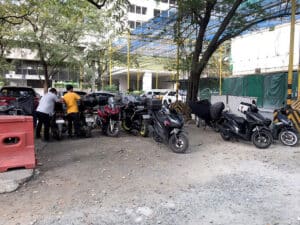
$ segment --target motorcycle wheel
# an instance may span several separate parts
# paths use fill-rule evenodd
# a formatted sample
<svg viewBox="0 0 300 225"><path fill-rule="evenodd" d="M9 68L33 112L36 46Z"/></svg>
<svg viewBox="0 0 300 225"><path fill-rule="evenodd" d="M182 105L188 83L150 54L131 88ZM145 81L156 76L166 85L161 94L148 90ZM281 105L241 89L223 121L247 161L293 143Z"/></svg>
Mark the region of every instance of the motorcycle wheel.
<svg viewBox="0 0 300 225"><path fill-rule="evenodd" d="M149 135L149 131L147 123L144 121L142 121L141 125L140 132L139 132L142 137L147 137Z"/></svg>
<svg viewBox="0 0 300 225"><path fill-rule="evenodd" d="M290 130L284 130L279 133L279 140L280 140L282 144L289 146L295 146L298 142L298 136L294 131Z"/></svg>
<svg viewBox="0 0 300 225"><path fill-rule="evenodd" d="M126 131L130 131L131 130L126 124L126 120L122 120L121 124L122 128Z"/></svg>
<svg viewBox="0 0 300 225"><path fill-rule="evenodd" d="M228 141L232 138L231 137L229 133L225 131L220 130L220 133L223 140Z"/></svg>
<svg viewBox="0 0 300 225"><path fill-rule="evenodd" d="M89 138L93 135L91 134L92 128L90 126L87 126L85 130L85 137L87 138Z"/></svg>
<svg viewBox="0 0 300 225"><path fill-rule="evenodd" d="M273 140L273 138L271 132L263 130L259 131L256 131L252 134L251 139L254 145L258 148L262 149L267 148L272 144Z"/></svg>
<svg viewBox="0 0 300 225"><path fill-rule="evenodd" d="M172 135L169 140L169 145L173 152L178 153L185 153L189 146L189 142L188 138L185 134L181 133L177 135L175 134Z"/></svg>
<svg viewBox="0 0 300 225"><path fill-rule="evenodd" d="M114 122L114 124L112 128L112 130L110 124L107 125L106 134L111 137L117 137L119 135L120 127L119 129L119 124L118 122Z"/></svg>
<svg viewBox="0 0 300 225"><path fill-rule="evenodd" d="M61 140L62 139L62 135L61 134L58 130L57 128L56 130L52 130L52 137L57 140Z"/></svg>
<svg viewBox="0 0 300 225"><path fill-rule="evenodd" d="M62 134L57 126L57 125L54 126L49 129L51 129L51 133L52 137L56 140L61 140L62 138Z"/></svg>
<svg viewBox="0 0 300 225"><path fill-rule="evenodd" d="M218 133L220 132L220 128L215 124L213 126L213 130Z"/></svg>

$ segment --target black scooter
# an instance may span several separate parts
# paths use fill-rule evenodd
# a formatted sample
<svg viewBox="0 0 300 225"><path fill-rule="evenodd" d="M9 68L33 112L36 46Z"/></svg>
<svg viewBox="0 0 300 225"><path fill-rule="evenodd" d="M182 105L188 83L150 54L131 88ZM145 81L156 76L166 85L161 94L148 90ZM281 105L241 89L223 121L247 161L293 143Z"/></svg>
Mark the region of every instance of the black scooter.
<svg viewBox="0 0 300 225"><path fill-rule="evenodd" d="M258 148L268 148L272 144L273 140L272 132L269 127L272 121L267 119L260 114L258 112L256 105L242 102L239 107L241 112L245 114L246 118L240 117L236 115L227 112L223 112L222 117L222 122L220 126L220 134L224 140L229 140L233 138L236 138L248 141L252 141L253 144Z"/></svg>
<svg viewBox="0 0 300 225"><path fill-rule="evenodd" d="M266 125L271 124L270 129L271 129L272 135L275 140L280 140L281 143L288 146L294 146L298 143L299 135L298 131L297 130L294 126L292 122L288 119L287 115L287 111L289 110L288 106L285 107L280 109L275 110L274 113L277 113L277 118L273 121L272 125L270 120L262 116L256 106L256 102L254 101L249 109L252 113L256 113L260 118L264 120L264 122Z"/></svg>
<svg viewBox="0 0 300 225"><path fill-rule="evenodd" d="M299 138L299 134L297 130L294 126L292 122L288 118L286 114L286 110L289 110L286 108L282 108L274 111L277 113L277 119L273 121L272 128L272 132L274 139L279 140L283 144L289 146L295 146L298 142Z"/></svg>
<svg viewBox="0 0 300 225"><path fill-rule="evenodd" d="M56 102L55 105L54 110L54 114L51 118L50 124L51 132L52 137L57 140L61 140L63 136L64 132L65 134L67 130L67 125L66 121L65 110L64 104L61 102Z"/></svg>
<svg viewBox="0 0 300 225"><path fill-rule="evenodd" d="M148 107L149 111L151 117L149 130L151 130L153 135L153 139L157 142L163 142L169 145L173 152L178 153L185 153L189 146L189 141L187 135L183 130L184 121L182 116L178 114L175 110L171 110L167 108L167 105L161 106L161 101L157 100L149 99L148 103Z"/></svg>
<svg viewBox="0 0 300 225"><path fill-rule="evenodd" d="M138 135L139 134L144 137L147 137L149 133L148 127L148 123L150 118L150 116L144 102L140 101L135 101L137 102L130 102L122 107L121 108L122 110L121 114L122 128L126 131L133 133L134 135Z"/></svg>

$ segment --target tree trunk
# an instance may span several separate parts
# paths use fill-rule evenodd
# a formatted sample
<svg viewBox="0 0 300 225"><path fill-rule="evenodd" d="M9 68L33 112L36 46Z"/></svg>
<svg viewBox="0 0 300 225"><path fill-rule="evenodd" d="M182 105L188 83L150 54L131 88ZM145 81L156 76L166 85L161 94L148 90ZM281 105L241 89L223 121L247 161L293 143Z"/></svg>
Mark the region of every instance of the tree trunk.
<svg viewBox="0 0 300 225"><path fill-rule="evenodd" d="M188 82L188 87L187 100L190 101L195 101L197 100L198 88L200 79L200 75L194 71L192 70L189 77Z"/></svg>
<svg viewBox="0 0 300 225"><path fill-rule="evenodd" d="M44 70L44 76L45 78L43 86L44 90L44 93L47 93L48 92L49 84L49 80L48 67L47 63L45 62L46 61L42 62Z"/></svg>

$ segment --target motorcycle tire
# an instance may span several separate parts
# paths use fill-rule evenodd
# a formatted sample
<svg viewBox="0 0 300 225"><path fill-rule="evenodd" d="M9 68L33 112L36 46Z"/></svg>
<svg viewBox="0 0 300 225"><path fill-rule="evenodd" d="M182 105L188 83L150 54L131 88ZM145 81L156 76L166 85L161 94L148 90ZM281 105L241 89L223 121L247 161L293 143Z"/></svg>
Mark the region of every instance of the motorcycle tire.
<svg viewBox="0 0 300 225"><path fill-rule="evenodd" d="M169 139L169 145L172 151L176 153L185 153L189 146L189 142L188 138L185 134L181 133L179 134L173 134Z"/></svg>
<svg viewBox="0 0 300 225"><path fill-rule="evenodd" d="M220 130L220 133L223 140L228 141L232 138L231 137L229 133L225 131Z"/></svg>
<svg viewBox="0 0 300 225"><path fill-rule="evenodd" d="M295 146L298 142L298 137L297 133L293 132L295 131L289 130L284 130L279 133L279 139L282 144L289 146Z"/></svg>
<svg viewBox="0 0 300 225"><path fill-rule="evenodd" d="M112 131L110 128L112 127L108 124L106 130L106 134L111 137L117 137L119 134L120 129L119 124L117 121L115 124L114 122L114 126Z"/></svg>
<svg viewBox="0 0 300 225"><path fill-rule="evenodd" d="M273 138L271 132L264 130L260 130L262 131L255 131L251 136L252 143L258 148L263 149L267 148L272 144L273 140Z"/></svg>
<svg viewBox="0 0 300 225"><path fill-rule="evenodd" d="M88 126L85 131L85 136L86 138L90 138L92 135L92 131L91 133L92 129L92 128Z"/></svg>
<svg viewBox="0 0 300 225"><path fill-rule="evenodd" d="M57 130L52 130L52 137L56 140L61 140L62 138L62 137L61 133Z"/></svg>
<svg viewBox="0 0 300 225"><path fill-rule="evenodd" d="M123 129L124 130L128 132L132 129L126 125L126 121L124 120L122 120L121 125Z"/></svg>
<svg viewBox="0 0 300 225"><path fill-rule="evenodd" d="M220 132L220 128L215 124L212 126L214 131L218 133Z"/></svg>
<svg viewBox="0 0 300 225"><path fill-rule="evenodd" d="M149 131L147 123L144 121L142 121L141 125L140 132L139 132L142 137L148 137L149 133Z"/></svg>
<svg viewBox="0 0 300 225"><path fill-rule="evenodd" d="M53 138L53 139L57 140L61 140L62 138L62 134L59 130L57 126L57 125L54 126L50 128L51 135Z"/></svg>

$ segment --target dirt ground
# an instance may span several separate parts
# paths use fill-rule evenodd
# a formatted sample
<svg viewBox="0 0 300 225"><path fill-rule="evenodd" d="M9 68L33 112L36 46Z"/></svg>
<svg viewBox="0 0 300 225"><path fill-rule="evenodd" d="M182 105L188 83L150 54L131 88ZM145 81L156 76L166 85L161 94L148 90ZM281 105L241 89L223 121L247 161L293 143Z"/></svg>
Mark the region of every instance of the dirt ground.
<svg viewBox="0 0 300 225"><path fill-rule="evenodd" d="M16 192L0 195L1 208L0 213L0 224L7 225L14 224L47 224L90 224L108 225L119 224L131 225L135 224L190 225L204 225L208 224L229 225L300 225L300 147L286 147L278 143L265 150L256 149L251 143L235 142L224 142L218 134L209 129L198 128L189 124L186 128L189 133L190 149L186 154L176 154L171 152L167 146L155 143L151 138L136 137L129 134L123 133L117 138L106 137L95 130L91 139L67 140L45 144L37 141L37 156L40 164L34 178L23 186Z"/></svg>

